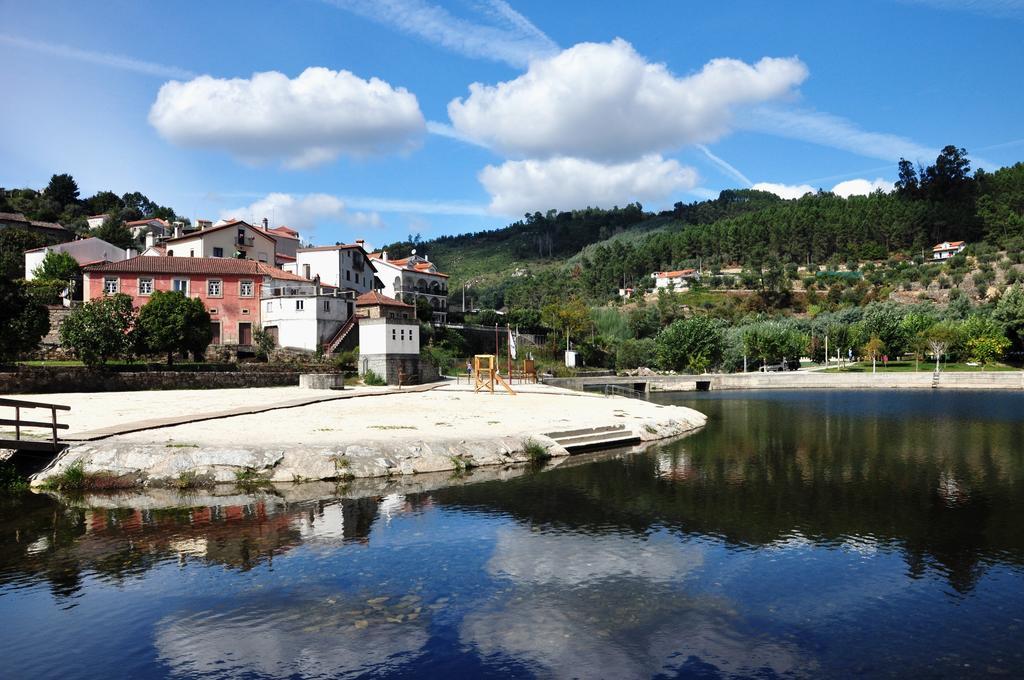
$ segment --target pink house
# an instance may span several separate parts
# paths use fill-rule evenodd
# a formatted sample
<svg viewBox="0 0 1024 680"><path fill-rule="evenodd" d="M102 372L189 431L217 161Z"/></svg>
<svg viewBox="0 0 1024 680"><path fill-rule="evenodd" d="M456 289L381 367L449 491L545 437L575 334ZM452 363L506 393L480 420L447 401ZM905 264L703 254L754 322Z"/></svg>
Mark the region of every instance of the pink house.
<svg viewBox="0 0 1024 680"><path fill-rule="evenodd" d="M261 326L261 295L265 287L280 287L292 282L313 283L299 276L254 260L198 257L150 257L140 256L123 261L101 263L85 267L83 274L84 301L88 301L108 294L123 293L131 296L135 307L144 305L154 291L179 291L187 296L201 299L212 317L213 344L252 345L252 331Z"/></svg>

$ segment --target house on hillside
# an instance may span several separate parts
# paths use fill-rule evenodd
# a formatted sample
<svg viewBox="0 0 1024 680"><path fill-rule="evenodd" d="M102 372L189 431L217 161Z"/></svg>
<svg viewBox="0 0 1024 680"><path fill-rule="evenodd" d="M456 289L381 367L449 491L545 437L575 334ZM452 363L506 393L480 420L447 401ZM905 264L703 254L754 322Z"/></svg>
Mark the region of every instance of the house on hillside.
<svg viewBox="0 0 1024 680"><path fill-rule="evenodd" d="M201 230L195 231L162 241L168 257L192 257L246 259L275 265L276 239L267 233L241 220L232 220Z"/></svg>
<svg viewBox="0 0 1024 680"><path fill-rule="evenodd" d="M74 237L73 233L60 224L27 219L22 213L0 213L0 230L11 228L16 228L31 232L43 234L59 242L69 241Z"/></svg>
<svg viewBox="0 0 1024 680"><path fill-rule="evenodd" d="M214 345L252 346L252 332L262 324L260 302L265 289L308 286L315 283L255 260L199 257L149 257L139 256L125 260L86 266L83 273L83 296L86 301L110 294L123 293L131 296L135 307L144 305L154 291L178 291L187 296L201 299L211 316Z"/></svg>
<svg viewBox="0 0 1024 680"><path fill-rule="evenodd" d="M410 257L398 259L390 259L386 251L371 254L377 271L378 287L385 296L414 305L418 299L425 299L433 309L433 322L442 324L446 322L448 302L448 275L439 271L426 255L418 255L414 249Z"/></svg>
<svg viewBox="0 0 1024 680"><path fill-rule="evenodd" d="M965 241L946 241L933 246L933 260L945 260L950 258L963 251L966 247Z"/></svg>
<svg viewBox="0 0 1024 680"><path fill-rule="evenodd" d="M700 280L700 273L694 269L682 269L682 270L655 272L651 275L655 282L655 288L659 289L672 287L675 288L688 288L691 282Z"/></svg>
<svg viewBox="0 0 1024 680"><path fill-rule="evenodd" d="M134 239L138 241L144 232L153 234L156 238L161 239L171 236L172 227L167 221L160 218L148 218L124 223L126 228L131 232Z"/></svg>
<svg viewBox="0 0 1024 680"><path fill-rule="evenodd" d="M319 277L322 283L342 289L352 290L358 295L374 289L375 266L365 250L363 241L358 240L353 244L345 244L304 248L298 248L296 252L296 262L292 265L284 265L284 268L308 279Z"/></svg>
<svg viewBox="0 0 1024 680"><path fill-rule="evenodd" d="M109 216L109 214L99 214L95 215L86 217L86 222L89 230L94 230L100 227L103 223Z"/></svg>

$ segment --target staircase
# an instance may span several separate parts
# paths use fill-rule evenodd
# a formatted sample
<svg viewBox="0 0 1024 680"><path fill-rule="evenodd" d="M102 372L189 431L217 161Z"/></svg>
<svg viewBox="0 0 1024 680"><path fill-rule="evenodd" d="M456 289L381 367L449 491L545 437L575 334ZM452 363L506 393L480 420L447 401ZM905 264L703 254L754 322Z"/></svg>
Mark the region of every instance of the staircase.
<svg viewBox="0 0 1024 680"><path fill-rule="evenodd" d="M350 316L346 322L330 340L324 344L324 353L329 356L332 355L349 334L358 324L358 317L354 316Z"/></svg>
<svg viewBox="0 0 1024 680"><path fill-rule="evenodd" d="M608 426L550 433L546 435L567 450L570 454L591 450L614 448L631 445L640 442L640 437L631 431L626 429L624 425Z"/></svg>
<svg viewBox="0 0 1024 680"><path fill-rule="evenodd" d="M940 372L937 370L933 372L931 387L934 389L939 387L940 376Z"/></svg>

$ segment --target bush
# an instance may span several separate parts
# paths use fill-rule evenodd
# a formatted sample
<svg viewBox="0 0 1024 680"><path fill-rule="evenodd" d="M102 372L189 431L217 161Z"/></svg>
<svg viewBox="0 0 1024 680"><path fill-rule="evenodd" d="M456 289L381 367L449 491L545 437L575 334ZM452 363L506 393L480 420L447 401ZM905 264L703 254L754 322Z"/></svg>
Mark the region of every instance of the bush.
<svg viewBox="0 0 1024 680"><path fill-rule="evenodd" d="M551 458L552 456L548 450L540 443L532 439L527 439L522 442L523 450L529 458L531 462L536 463L542 462Z"/></svg>
<svg viewBox="0 0 1024 680"><path fill-rule="evenodd" d="M626 340L620 343L616 355L616 369L621 370L645 367L653 367L658 365L656 341L652 338Z"/></svg>
<svg viewBox="0 0 1024 680"><path fill-rule="evenodd" d="M276 343L273 336L262 328L258 328L253 333L253 341L256 351L256 356L264 360L268 359L270 354L276 346ZM322 353L322 347L318 347L318 351Z"/></svg>
<svg viewBox="0 0 1024 680"><path fill-rule="evenodd" d="M720 363L723 350L723 335L721 323L716 320L703 316L673 322L659 333L656 339L656 353L659 365L663 368L674 370L689 370L693 372L701 372Z"/></svg>
<svg viewBox="0 0 1024 680"><path fill-rule="evenodd" d="M384 386L387 384L385 380L375 372L371 370L367 370L363 376L363 381L365 385L372 386Z"/></svg>
<svg viewBox="0 0 1024 680"><path fill-rule="evenodd" d="M166 353L167 365L172 365L175 352L185 354L191 352L197 360L203 355L212 338L210 316L200 298L189 298L176 291L155 291L148 302L138 311L138 326L141 333L141 340L149 350L155 353Z"/></svg>

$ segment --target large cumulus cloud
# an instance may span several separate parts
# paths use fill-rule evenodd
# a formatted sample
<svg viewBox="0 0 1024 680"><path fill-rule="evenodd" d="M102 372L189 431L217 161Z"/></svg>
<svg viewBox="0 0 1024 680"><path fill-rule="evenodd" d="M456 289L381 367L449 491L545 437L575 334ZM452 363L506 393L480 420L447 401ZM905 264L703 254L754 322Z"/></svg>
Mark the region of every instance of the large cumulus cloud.
<svg viewBox="0 0 1024 680"><path fill-rule="evenodd" d="M697 184L697 173L691 168L683 166L676 161L653 154L635 161L609 164L576 158L562 157L540 160L507 161L499 166L486 166L478 177L492 198L490 208L492 212L505 215L517 215L538 210L557 209L564 210L594 206L609 207L616 204L622 205L633 200L657 200L678 191L687 191Z"/></svg>
<svg viewBox="0 0 1024 680"><path fill-rule="evenodd" d="M250 78L221 79L205 75L186 82L170 81L162 86L149 114L150 123L169 141L184 146L222 149L247 162L281 160L287 167L306 167L329 162L344 154L362 156L414 147L426 127L415 95L377 78L363 79L348 71L311 67L292 79L279 72L256 73Z"/></svg>
<svg viewBox="0 0 1024 680"><path fill-rule="evenodd" d="M534 60L525 74L497 85L471 84L469 96L450 101L447 111L457 133L512 156L535 158L569 156L599 160L626 160L688 144L714 141L728 131L732 107L785 97L808 76L807 67L797 58L765 58L752 65L733 59L716 59L707 63L698 73L678 78L662 64L651 63L638 54L628 42L618 38L610 43L580 43L550 58Z"/></svg>

